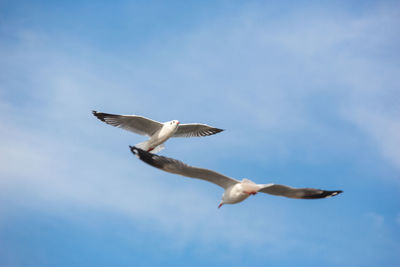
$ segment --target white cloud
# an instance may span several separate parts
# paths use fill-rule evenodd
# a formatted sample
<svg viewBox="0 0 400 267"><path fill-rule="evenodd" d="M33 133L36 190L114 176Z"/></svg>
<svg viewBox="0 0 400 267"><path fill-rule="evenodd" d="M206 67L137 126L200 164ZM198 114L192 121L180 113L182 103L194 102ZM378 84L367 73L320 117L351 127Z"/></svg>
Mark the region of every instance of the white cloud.
<svg viewBox="0 0 400 267"><path fill-rule="evenodd" d="M222 191L206 184L184 181L171 175L159 172L146 166L130 155L127 145L140 141L139 137L102 125L91 116L90 109L97 108L111 112L129 112L147 115L156 119L182 116L186 120L205 121L213 126L222 124L233 132L223 138L208 138L206 143L216 151L238 151L232 156L239 157L243 148L251 147L251 151L263 151L272 158L278 156L288 159L296 146L313 144L317 132L324 138L335 140L348 137L318 115L321 95L328 94L326 108L336 120L352 122L375 141L378 147L390 161L399 167L399 120L395 109L385 106L386 100L396 97L397 91L381 91L385 85L393 86L396 70L366 55L353 54L355 46L375 36L365 49L380 47L383 33L378 34L387 21L382 19L387 13L381 13L378 18L366 16L360 20L349 18L342 21L320 17L307 16L306 22L269 25L242 15L239 20L226 23L219 21L179 38L177 47L165 47L171 56L149 55L152 64L144 65L126 60L97 56L95 50L73 42L73 49L56 46L57 40L31 32L20 37L18 45L3 45L0 54L5 60L0 69L8 77L0 82L2 98L0 104L3 114L11 114L0 123L0 168L2 189L26 200L23 205L46 209L78 220L65 207L80 207L121 213L146 228L149 221L160 231L185 244L192 239L208 244L211 239L227 243L233 247L243 247L247 244L271 244L275 247L306 247L302 244L286 243L296 231L289 229L287 221L293 218L284 211L277 211L270 207L263 207L263 214L251 212L260 208L257 201L252 210L245 204L220 210L216 209ZM178 142L173 143L184 152L175 152L172 140L166 145L170 152L190 154L196 148L204 148L205 141L194 141L190 148ZM202 154L192 156L193 162L212 162L222 156L213 154L213 159L207 159L205 148ZM320 145L334 149L336 142L325 142ZM371 215L377 224L384 221L382 217ZM385 75L375 75L377 65ZM371 103L377 106L378 112L371 111ZM16 99L13 95L22 95L27 99Z"/></svg>
<svg viewBox="0 0 400 267"><path fill-rule="evenodd" d="M371 136L383 155L387 158L388 161L392 163L399 168L400 166L400 134L399 136L400 128L400 112L394 112L398 114L391 114L387 111L376 110L375 108L371 107L362 107L353 110L353 114L350 115L351 119Z"/></svg>
<svg viewBox="0 0 400 267"><path fill-rule="evenodd" d="M222 191L214 186L197 181L186 181L182 178L160 172L144 164L130 154L127 143L121 148L125 154L109 153L108 146L97 146L89 139L93 137L83 133L80 140L76 140L73 134L55 134L46 127L37 129L20 125L19 121L26 121L30 124L30 118L17 118L21 115L15 110L8 109L2 104L2 112L11 115L0 124L1 141L0 146L1 153L0 177L1 191L24 208L43 210L82 223L86 223L77 210L99 210L105 213L117 213L122 214L147 231L154 227L155 231L172 239L172 246L183 246L193 239L206 244L217 237L222 242L232 244L231 249L241 248L249 243L270 243L285 236L285 230L275 224L280 220L277 215L273 221L264 224L271 230L267 230L269 237L266 241L261 239L255 230L238 231L238 229L255 229L259 221L247 216L245 209L238 213L245 217L237 219L237 210L229 209L217 210ZM108 140L105 134L99 133L100 140ZM115 147L120 145L112 139L108 141ZM100 125L94 118L90 117L95 126ZM2 209L1 213L7 213L8 209ZM49 118L46 122L52 122L54 118ZM240 244L232 241L243 240ZM57 128L63 123L56 123ZM48 113L52 110L45 108ZM65 131L63 127L58 131Z"/></svg>
<svg viewBox="0 0 400 267"><path fill-rule="evenodd" d="M369 220L375 227L379 227L380 228L384 227L384 223L385 221L384 216L375 212L368 212L366 215L366 216Z"/></svg>

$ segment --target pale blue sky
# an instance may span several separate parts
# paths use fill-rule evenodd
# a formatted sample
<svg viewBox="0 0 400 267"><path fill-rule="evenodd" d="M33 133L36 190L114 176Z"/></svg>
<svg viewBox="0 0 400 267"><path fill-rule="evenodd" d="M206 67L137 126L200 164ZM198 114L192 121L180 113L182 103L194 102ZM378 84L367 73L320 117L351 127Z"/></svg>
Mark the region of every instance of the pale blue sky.
<svg viewBox="0 0 400 267"><path fill-rule="evenodd" d="M394 1L340 1L323 3L319 1L274 2L254 1L70 1L57 3L53 1L1 1L0 6L0 110L3 115L0 124L0 266L212 266L224 265L239 266L370 266L398 266L400 262L400 82L399 50L400 44L400 5ZM212 169L238 179L247 178L259 183L280 183L295 186L345 190L342 195L330 199L310 201L294 200L259 194L237 205L228 205L216 209L223 191L214 185L162 172L142 163L130 153L128 146L140 142L145 138L102 124L90 113L93 109L109 113L138 114L160 121L202 122L227 130L212 137L169 140L161 154L181 160L191 165Z"/></svg>

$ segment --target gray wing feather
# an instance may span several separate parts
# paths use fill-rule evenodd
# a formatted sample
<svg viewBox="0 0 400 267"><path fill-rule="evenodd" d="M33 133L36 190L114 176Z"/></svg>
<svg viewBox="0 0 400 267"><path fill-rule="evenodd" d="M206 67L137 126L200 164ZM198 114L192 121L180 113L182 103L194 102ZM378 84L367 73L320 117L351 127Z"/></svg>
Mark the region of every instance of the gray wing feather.
<svg viewBox="0 0 400 267"><path fill-rule="evenodd" d="M124 129L141 135L145 135L150 136L154 134L158 129L162 128L162 124L158 122L141 116L131 115L121 115L102 113L96 111L92 111L93 115L97 117L100 120L110 125Z"/></svg>
<svg viewBox="0 0 400 267"><path fill-rule="evenodd" d="M152 166L163 170L172 173L188 177L200 179L205 180L220 186L225 189L239 182L239 181L208 169L199 168L190 166L180 161L174 159L156 155L135 147L131 146L131 151L143 161Z"/></svg>
<svg viewBox="0 0 400 267"><path fill-rule="evenodd" d="M275 184L266 184L261 186L263 187L258 191L264 193L291 198L302 199L310 199L325 198L337 195L344 191L338 190L330 191L318 189L308 188L295 188L283 185Z"/></svg>
<svg viewBox="0 0 400 267"><path fill-rule="evenodd" d="M196 137L207 136L215 134L223 131L223 129L216 128L205 124L200 124L195 123L191 124L180 124L177 130L172 137Z"/></svg>

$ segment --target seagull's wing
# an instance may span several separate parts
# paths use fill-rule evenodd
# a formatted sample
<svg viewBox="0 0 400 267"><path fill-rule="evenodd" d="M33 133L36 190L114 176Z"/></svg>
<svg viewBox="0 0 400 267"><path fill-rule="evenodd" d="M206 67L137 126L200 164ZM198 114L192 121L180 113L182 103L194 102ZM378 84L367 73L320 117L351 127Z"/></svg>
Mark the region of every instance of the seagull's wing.
<svg viewBox="0 0 400 267"><path fill-rule="evenodd" d="M225 189L239 182L234 179L223 175L208 169L198 168L190 166L180 161L174 159L156 155L145 151L134 146L130 146L132 152L137 156L143 161L152 166L163 170L167 172L177 174L188 177L202 179L223 187Z"/></svg>
<svg viewBox="0 0 400 267"><path fill-rule="evenodd" d="M195 123L191 124L180 124L177 130L172 137L194 137L207 136L215 134L223 131L223 129L216 128L205 124L200 124Z"/></svg>
<svg viewBox="0 0 400 267"><path fill-rule="evenodd" d="M93 115L97 117L100 120L110 125L124 129L141 135L145 135L150 136L154 134L158 130L162 128L163 124L158 122L141 116L131 115L121 115L102 113L96 111L92 111Z"/></svg>
<svg viewBox="0 0 400 267"><path fill-rule="evenodd" d="M328 191L319 189L307 188L295 188L283 185L275 184L264 184L266 185L261 185L261 189L258 191L264 193L291 198L304 199L311 199L326 198L334 196L343 192L340 190Z"/></svg>

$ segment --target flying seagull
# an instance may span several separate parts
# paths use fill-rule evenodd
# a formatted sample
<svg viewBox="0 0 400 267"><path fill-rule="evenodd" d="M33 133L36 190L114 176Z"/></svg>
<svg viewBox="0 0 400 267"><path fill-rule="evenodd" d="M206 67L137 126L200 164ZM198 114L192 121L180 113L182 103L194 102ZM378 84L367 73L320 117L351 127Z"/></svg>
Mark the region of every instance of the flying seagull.
<svg viewBox="0 0 400 267"><path fill-rule="evenodd" d="M331 191L309 188L295 188L283 185L275 184L257 184L248 179L244 179L241 181L228 177L214 171L190 166L178 160L153 154L136 147L130 146L131 151L141 160L152 166L168 172L188 177L202 179L215 184L221 187L225 190L222 196L222 199L218 207L219 208L224 204L234 204L243 201L251 195L255 195L259 192L296 199L313 199L333 197L343 192L340 190L335 190Z"/></svg>
<svg viewBox="0 0 400 267"><path fill-rule="evenodd" d="M149 152L156 153L164 149L163 143L171 137L197 137L213 135L224 130L212 127L208 125L196 123L186 124L180 124L180 122L176 120L169 121L162 123L141 116L133 115L121 115L102 113L96 111L92 111L93 115L97 117L100 120L110 125L117 127L142 135L149 136L149 139L136 145L138 147Z"/></svg>

